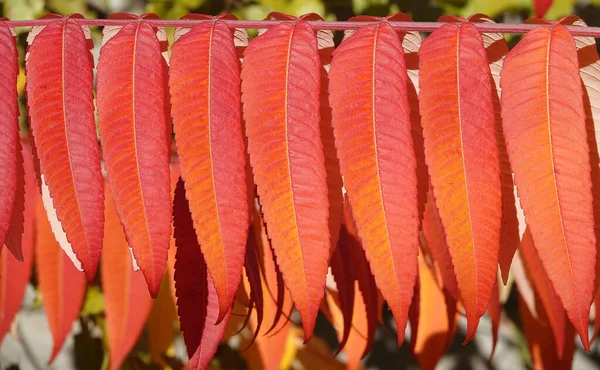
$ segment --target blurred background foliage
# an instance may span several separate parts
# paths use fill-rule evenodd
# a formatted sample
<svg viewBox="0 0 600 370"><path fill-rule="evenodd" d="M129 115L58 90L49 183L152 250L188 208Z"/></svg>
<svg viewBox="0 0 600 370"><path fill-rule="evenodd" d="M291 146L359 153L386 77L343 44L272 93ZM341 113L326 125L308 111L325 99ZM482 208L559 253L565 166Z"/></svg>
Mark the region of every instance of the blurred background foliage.
<svg viewBox="0 0 600 370"><path fill-rule="evenodd" d="M415 21L436 21L440 15L449 14L465 17L477 13L483 13L502 23L519 23L533 15L533 0L0 0L0 15L13 20L35 19L47 13L69 14L78 12L88 18L106 18L113 12L155 13L164 19L177 19L189 13L211 14L232 13L241 19L263 20L272 10L296 16L311 12L318 13L327 20L346 20L353 16L363 14L382 16L398 12L408 13ZM531 368L531 363L527 348L519 328L514 290L506 302L499 346L493 362L487 363L490 340L489 324L483 319L476 339L464 347L460 342L464 335L459 327L455 342L440 365L444 369L478 369L497 368L508 369ZM185 350L178 328L175 308L168 285L155 302L146 327L134 349L123 366L124 369L182 369L186 360ZM88 289L80 320L74 324L72 342L62 351L72 360L59 362L51 369L106 369L108 364L103 297L98 279ZM344 368L343 355L333 358L333 352L337 345L335 331L323 316L319 316L315 338L304 347L301 343L301 330L295 326L288 339L282 359L282 368L301 369L319 369ZM407 343L399 348L390 329L379 328L374 346L364 362L365 367L372 369L417 369L416 361L410 357ZM237 351L250 335L246 330L220 347L211 366L226 369L260 369L260 357L253 345L248 351ZM591 26L600 26L600 0L555 0L544 18L555 19L571 14L579 15ZM31 312L41 311L42 304L34 273L29 290L20 321L31 320L31 325L40 325L40 321L34 321ZM585 354L578 344L574 369L599 369L600 350L598 344L591 354ZM25 75L22 67L19 82L22 128L27 133L24 91ZM22 66L28 28L18 28L17 32ZM22 351L29 356L34 369L44 369L33 348L27 348ZM93 26L94 54L97 62L102 30ZM9 361L0 364L0 369L20 369ZM10 358L10 349L1 348L0 359ZM506 35L512 45L521 35ZM239 325L244 319L242 314L231 317ZM20 336L26 336L25 332L18 330ZM3 352L9 351L7 357L2 357Z"/></svg>

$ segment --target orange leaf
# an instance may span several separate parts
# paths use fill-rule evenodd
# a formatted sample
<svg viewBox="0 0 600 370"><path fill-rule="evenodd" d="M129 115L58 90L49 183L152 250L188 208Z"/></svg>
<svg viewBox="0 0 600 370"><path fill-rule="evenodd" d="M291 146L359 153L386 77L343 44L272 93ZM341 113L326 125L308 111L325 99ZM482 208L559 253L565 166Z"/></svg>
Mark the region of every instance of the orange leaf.
<svg viewBox="0 0 600 370"><path fill-rule="evenodd" d="M175 264L175 284L177 300L178 313L189 359L189 368L195 370L204 369L213 357L220 341L224 334L231 314L231 309L227 312L224 318L219 324L215 324L219 313L219 303L215 287L209 274L199 246L187 200L183 181L179 180L175 191L174 208L174 230L177 249Z"/></svg>
<svg viewBox="0 0 600 370"><path fill-rule="evenodd" d="M69 258L63 251L56 240L49 221L47 220L42 199L36 194L36 261L36 266L40 290L53 341L53 350L47 363L52 362L61 349L67 336L71 331L72 325L78 316L85 293L86 287L86 276L77 270Z"/></svg>
<svg viewBox="0 0 600 370"><path fill-rule="evenodd" d="M247 237L248 213L247 192L245 174L245 158L241 119L239 63L236 54L232 30L223 22L217 21L198 25L179 37L173 45L169 80L175 133L182 174L199 243L218 294L220 310L218 321L222 320L232 304L240 282Z"/></svg>
<svg viewBox="0 0 600 370"><path fill-rule="evenodd" d="M152 297L156 297L164 271L171 233L172 213L169 179L170 124L166 119L165 80L166 76L165 62L161 54L163 50L155 29L141 18L121 28L105 27L103 44L98 65L97 86L98 117L108 182L119 215L136 261L143 273ZM124 17L118 14L110 17ZM159 33L165 32L160 28Z"/></svg>
<svg viewBox="0 0 600 370"><path fill-rule="evenodd" d="M425 209L422 230L427 244L427 250L430 252L433 262L438 268L440 276L440 286L458 302L460 298L454 266L446 241L446 236L433 195L431 188L430 188Z"/></svg>
<svg viewBox="0 0 600 370"><path fill-rule="evenodd" d="M22 261L17 260L15 256L5 249L0 254L0 341L1 343L17 313L20 310L26 287L30 280L31 271L33 256L36 211L37 189L31 153L28 145L24 145L25 188L26 200L24 207L24 218L21 214L21 218L25 220L24 224L20 225L23 229L22 236L19 249L22 250Z"/></svg>
<svg viewBox="0 0 600 370"><path fill-rule="evenodd" d="M313 30L305 20L280 24L252 40L245 52L242 73L242 98L250 158L260 199L273 248L285 282L302 320L306 341L312 336L314 325L320 302L323 296L329 256L330 245L326 173L322 143L319 139L319 118L320 66L317 41Z"/></svg>
<svg viewBox="0 0 600 370"><path fill-rule="evenodd" d="M497 280L493 286L493 287L489 305L488 310L488 314L490 317L492 325L492 339L493 337L492 349L489 358L490 364L494 355L498 341L499 329L500 324L502 315L502 310L500 300L500 296L498 282Z"/></svg>
<svg viewBox="0 0 600 370"><path fill-rule="evenodd" d="M408 79L401 42L397 34L387 22L363 27L345 40L334 52L330 75L330 99L333 112L333 123L341 169L359 235L376 282L393 313L398 331L398 343L403 342L409 308L414 290L419 222L418 218L416 161L412 143L410 108L408 102L407 83Z"/></svg>
<svg viewBox="0 0 600 370"><path fill-rule="evenodd" d="M58 19L44 27L34 27L28 37L29 45L26 58L28 113L39 159L43 182L47 184L58 219L68 242L61 244L76 266L85 270L88 281L92 281L96 273L102 247L103 227L103 183L95 123L93 97L93 60L90 50L89 29L82 27L78 21L79 16Z"/></svg>
<svg viewBox="0 0 600 370"><path fill-rule="evenodd" d="M507 56L502 71L502 116L507 147L521 204L537 250L547 273L571 320L582 339L584 347L589 350L588 327L588 315L594 287L594 281L596 252L591 188L589 148L586 133L582 86L580 80L575 43L568 30L559 24L551 26L541 26L529 32Z"/></svg>
<svg viewBox="0 0 600 370"><path fill-rule="evenodd" d="M475 333L480 318L486 311L497 272L501 219L501 190L499 160L494 123L494 112L490 70L482 38L476 27L470 23L448 23L432 33L424 42L419 52L420 62L420 107L424 132L426 160L430 171L433 192L447 239L448 246L454 265L458 286L467 317L467 330L465 342L469 341Z"/></svg>
<svg viewBox="0 0 600 370"><path fill-rule="evenodd" d="M565 330L562 336L567 339L562 350L563 356L558 356L553 334L550 328L543 321L543 317L544 313L543 309L539 310L542 316L541 319L534 317L519 294L519 313L524 333L532 360L534 370L555 369L571 369L573 361L575 346L574 336L575 332L573 326L569 323L565 326Z"/></svg>
<svg viewBox="0 0 600 370"><path fill-rule="evenodd" d="M596 238L596 275L594 292L597 291L600 280L600 253L598 242L600 239L600 159L599 155L600 149L600 57L597 51L595 38L589 37L578 36L574 38L577 49L580 71L580 76L583 84L584 102L588 143L590 151L590 156L592 187L594 218L594 227ZM587 27L586 23L580 18L576 16L570 16L560 19L559 23L565 25L571 25Z"/></svg>
<svg viewBox="0 0 600 370"><path fill-rule="evenodd" d="M142 273L133 271L131 253L113 201L107 186L105 196L105 218L104 243L101 262L102 288L104 296L110 354L110 370L118 370L134 346L144 326L152 305L152 300L147 291Z"/></svg>
<svg viewBox="0 0 600 370"><path fill-rule="evenodd" d="M19 184L19 156L20 146L18 118L19 114L17 84L17 77L19 73L18 56L14 30L6 25L3 18L0 22L0 63L3 67L2 79L0 81L0 112L3 112L0 116L0 160L2 171L0 178L0 189L4 189L0 198L0 251L5 243L11 224L13 208L19 205L16 201ZM23 261L20 246L7 243L8 248L15 258Z"/></svg>
<svg viewBox="0 0 600 370"><path fill-rule="evenodd" d="M526 229L519 249L522 260L525 266L528 279L535 289L535 295L542 305L552 331L558 356L561 357L565 341L564 335L566 322L565 321L565 312L561 302L554 289L551 282L545 272L542 262L534 244L530 231ZM538 306L535 311L539 311Z"/></svg>
<svg viewBox="0 0 600 370"><path fill-rule="evenodd" d="M482 38L486 51L491 72L492 82L496 137L500 163L502 194L502 219L500 233L499 263L503 284L507 284L511 263L520 241L512 171L510 165L502 125L500 102L500 76L505 56L510 50L502 33L482 33ZM469 17L469 21L476 23L494 23L493 19L481 14L476 14Z"/></svg>
<svg viewBox="0 0 600 370"><path fill-rule="evenodd" d="M448 300L436 282L421 253L418 258L419 264L419 282L420 286L419 315L419 324L417 332L413 334L416 338L416 342L414 351L421 369L425 370L429 369L433 370L447 349L454 335L456 328L456 304L452 299ZM451 311L452 315L439 314L445 311Z"/></svg>

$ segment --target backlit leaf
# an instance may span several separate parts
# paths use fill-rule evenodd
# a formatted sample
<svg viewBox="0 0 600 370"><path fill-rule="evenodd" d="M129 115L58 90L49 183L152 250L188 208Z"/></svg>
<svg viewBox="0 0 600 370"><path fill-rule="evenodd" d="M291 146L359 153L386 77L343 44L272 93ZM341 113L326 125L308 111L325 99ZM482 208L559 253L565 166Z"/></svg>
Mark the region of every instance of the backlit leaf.
<svg viewBox="0 0 600 370"><path fill-rule="evenodd" d="M419 262L420 299L419 322L418 331L413 334L416 338L416 343L414 351L421 369L426 370L433 370L447 349L454 335L456 328L456 304L448 306L449 302L436 282L421 253L418 258ZM453 313L451 316L439 314L449 309Z"/></svg>
<svg viewBox="0 0 600 370"><path fill-rule="evenodd" d="M105 27L103 44L100 54L97 77L97 93L98 117L104 158L106 166L108 183L129 244L133 250L133 254L145 277L151 296L156 297L165 267L171 232L172 214L169 179L170 124L166 119L165 82L166 78L165 63L162 54L163 50L155 29L143 20L127 23L123 28ZM123 17L118 14L110 17Z"/></svg>
<svg viewBox="0 0 600 370"><path fill-rule="evenodd" d="M587 330L589 309L595 283L589 276L594 276L596 256L589 155L583 100L575 43L568 30L563 26L558 24L551 26L541 26L529 32L506 57L501 77L502 95L501 99L504 131L510 160L522 208L535 245L546 272L582 340L584 347L590 349Z"/></svg>
<svg viewBox="0 0 600 370"><path fill-rule="evenodd" d="M0 76L0 96L4 97L0 101L0 149L0 187L3 191L0 200L0 251L5 243L10 228L19 186L18 173L19 164L19 155L20 147L18 118L19 114L17 85L17 77L19 73L18 56L14 30L7 25L4 21L0 19L0 63L3 67ZM15 258L23 260L20 245L6 244ZM22 207L23 198L20 202Z"/></svg>
<svg viewBox="0 0 600 370"><path fill-rule="evenodd" d="M174 208L174 229L177 248L175 267L175 284L177 300L178 313L189 359L189 368L195 370L204 369L212 358L225 331L231 312L227 312L224 318L219 324L215 325L219 312L219 303L215 287L209 274L198 243L184 187L183 181L180 180L175 191Z"/></svg>
<svg viewBox="0 0 600 370"><path fill-rule="evenodd" d="M519 249L522 260L525 266L528 279L535 290L535 296L541 304L547 318L552 331L558 357L562 356L565 340L564 336L566 323L564 310L561 302L554 289L551 282L545 272L542 262L536 249L529 229L527 229L524 234ZM540 308L536 307L536 316Z"/></svg>
<svg viewBox="0 0 600 370"><path fill-rule="evenodd" d="M465 341L470 340L475 333L480 318L487 308L497 271L501 218L501 190L499 160L494 123L494 112L490 70L482 38L475 26L470 23L448 23L432 33L424 42L419 52L420 64L420 107L424 132L426 162L430 172L434 195L452 258L462 301L466 311L468 328Z"/></svg>
<svg viewBox="0 0 600 370"><path fill-rule="evenodd" d="M236 53L232 31L221 21L199 24L182 36L173 44L169 82L172 105L172 113L182 176L185 182L186 192L200 245L219 297L220 314L219 321L223 318L232 304L241 276L247 237L248 216L244 145L242 135L239 64Z"/></svg>
<svg viewBox="0 0 600 370"><path fill-rule="evenodd" d="M105 189L105 211L104 242L101 261L102 289L104 296L110 354L110 370L115 370L119 369L136 342L141 333L153 302L147 290L143 274L132 269L132 258L126 238L108 187Z"/></svg>
<svg viewBox="0 0 600 370"><path fill-rule="evenodd" d="M85 34L90 30L82 28L76 16L58 19L44 27L34 27L27 38L29 43L26 60L28 113L43 176L52 198L52 205L68 242L60 244L72 258L75 265L81 264L90 282L95 276L102 246L103 228L103 181L100 166L100 157L95 126L93 95L93 61L90 49L91 44Z"/></svg>
<svg viewBox="0 0 600 370"><path fill-rule="evenodd" d="M50 224L46 217L46 213L41 198L36 195L34 199L36 199L36 248L35 252L36 258L36 267L41 295L53 340L53 347L48 363L52 362L61 349L67 336L71 331L72 325L78 316L84 298L86 286L86 275L78 271L69 258L63 251L56 240Z"/></svg>
<svg viewBox="0 0 600 370"><path fill-rule="evenodd" d="M398 331L398 342L402 343L409 309L414 289L418 240L418 218L416 161L412 143L410 113L407 89L407 75L401 41L397 34L387 22L363 27L346 39L334 52L330 73L330 98L333 115L332 119L342 174L359 235L376 282L393 313Z"/></svg>
<svg viewBox="0 0 600 370"><path fill-rule="evenodd" d="M20 250L22 250L22 261L17 260L15 256L7 249L0 251L0 341L1 343L17 313L20 310L26 287L29 282L32 267L35 231L36 207L36 202L39 195L34 173L33 164L31 153L28 145L24 145L23 153L25 172L25 189L24 193L27 195L24 207L24 217L20 216L26 221L21 225L23 229L20 245Z"/></svg>
<svg viewBox="0 0 600 370"><path fill-rule="evenodd" d="M286 285L301 317L305 333L305 341L311 338L319 305L323 296L329 256L330 242L328 223L328 206L325 161L319 131L320 64L317 41L313 30L305 20L280 24L252 40L245 52L242 68L242 98L251 164L270 238Z"/></svg>

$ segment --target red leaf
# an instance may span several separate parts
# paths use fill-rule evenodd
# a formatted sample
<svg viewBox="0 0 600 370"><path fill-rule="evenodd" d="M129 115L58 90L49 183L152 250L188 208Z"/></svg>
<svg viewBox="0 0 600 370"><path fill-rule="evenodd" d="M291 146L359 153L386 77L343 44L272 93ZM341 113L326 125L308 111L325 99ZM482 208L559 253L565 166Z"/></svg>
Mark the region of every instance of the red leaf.
<svg viewBox="0 0 600 370"><path fill-rule="evenodd" d="M448 247L454 264L459 289L467 317L467 330L465 342L469 341L475 333L480 318L486 311L497 271L501 220L501 192L499 158L496 139L490 68L481 36L476 27L470 23L448 23L432 33L424 42L419 52L420 62L420 107L424 132L426 160L430 171L433 192L447 238Z"/></svg>
<svg viewBox="0 0 600 370"><path fill-rule="evenodd" d="M532 360L534 370L555 369L571 369L573 361L575 346L574 336L575 332L573 326L568 322L562 336L567 339L562 350L563 356L558 356L553 334L549 327L544 322L543 317L545 313L543 309L538 312L542 317L539 319L532 315L522 297L519 294L519 313L524 333Z"/></svg>
<svg viewBox="0 0 600 370"><path fill-rule="evenodd" d="M255 229L251 224L248 231L248 238L246 246L245 262L244 267L248 281L250 290L250 297L256 308L256 320L254 326L255 334L251 340L250 346L258 334L261 328L264 317L264 303L263 290L260 269L260 265L256 242ZM249 310L249 316L251 311Z"/></svg>
<svg viewBox="0 0 600 370"><path fill-rule="evenodd" d="M544 16L552 5L553 1L554 0L534 0L534 9L536 17L540 18L544 17Z"/></svg>
<svg viewBox="0 0 600 370"><path fill-rule="evenodd" d="M19 140L19 125L18 118L19 114L17 85L17 76L19 72L18 57L14 30L6 25L5 21L0 19L0 63L2 70L0 81L0 113L0 161L0 188L2 192L0 199L0 251L5 243L11 224L13 209L20 204L16 200L18 191L19 153L20 149ZM8 248L15 258L22 260L20 246L7 243Z"/></svg>
<svg viewBox="0 0 600 370"><path fill-rule="evenodd" d="M529 32L506 57L502 73L501 85L503 90L501 99L504 130L508 152L521 204L536 248L543 263L546 272L581 338L585 348L589 350L588 329L588 314L593 293L595 268L596 254L590 171L589 147L587 138L582 86L580 79L576 48L572 36L564 26L558 24L551 26L541 26ZM523 89L528 84L531 88Z"/></svg>
<svg viewBox="0 0 600 370"><path fill-rule="evenodd" d="M30 279L33 256L36 211L37 189L30 148L26 144L24 150L25 164L25 181L27 200L24 206L25 215L20 217L26 221L20 225L22 228L22 239L19 232L20 237L19 246L23 256L22 261L18 261L12 254L5 250L0 253L0 341L1 343L10 326L16 314L20 310L26 287Z"/></svg>
<svg viewBox="0 0 600 370"><path fill-rule="evenodd" d="M440 277L439 282L441 286L456 302L460 302L460 295L458 290L457 279L451 257L446 240L446 236L433 195L431 188L429 189L422 227L423 234L425 238L427 249L430 253L434 264L439 268Z"/></svg>
<svg viewBox="0 0 600 370"><path fill-rule="evenodd" d="M163 50L155 30L147 23L140 19L124 26L116 33L114 27L105 27L103 44L98 65L97 86L98 117L109 186L129 243L133 250L133 254L145 277L151 296L156 298L165 267L171 232L172 214L169 179L170 124L166 121L165 80L166 76L165 62L161 54Z"/></svg>
<svg viewBox="0 0 600 370"><path fill-rule="evenodd" d="M494 355L498 341L499 329L500 324L501 320L502 310L500 300L498 281L497 280L493 287L492 292L488 309L488 313L491 319L492 325L492 337L493 339L492 348L489 359L490 364Z"/></svg>
<svg viewBox="0 0 600 370"><path fill-rule="evenodd" d="M503 284L507 284L511 263L520 241L513 179L503 131L500 102L500 75L505 57L509 50L507 43L502 33L482 33L482 39L487 53L487 57L491 72L492 82L496 138L500 163L502 194L502 217L500 233L499 263ZM493 19L481 14L476 14L469 17L469 21L476 23L494 23Z"/></svg>
<svg viewBox="0 0 600 370"><path fill-rule="evenodd" d="M419 279L420 283L419 304L419 326L417 330L411 334L415 337L415 342L414 353L417 358L420 368L424 370L433 370L447 349L456 330L456 302L451 299L448 301L448 295L444 294L436 282L434 276L428 266L421 252L419 256ZM452 313L448 315L439 314L443 311Z"/></svg>
<svg viewBox="0 0 600 370"><path fill-rule="evenodd" d="M534 244L530 231L527 228L521 241L519 250L521 255L521 258L525 266L528 279L535 289L535 295L541 303L549 324L551 328L556 346L556 350L559 357L561 357L565 341L564 335L566 322L565 321L565 312L561 302L553 287L551 282L545 272L542 262ZM536 307L536 312L540 309Z"/></svg>
<svg viewBox="0 0 600 370"><path fill-rule="evenodd" d="M36 195L37 206L36 211L36 263L39 285L45 310L53 340L53 350L47 363L52 362L61 349L67 336L71 331L72 325L78 316L85 293L86 287L86 275L77 270L67 255L63 251L56 240L50 224L46 217L46 213L41 198Z"/></svg>
<svg viewBox="0 0 600 370"><path fill-rule="evenodd" d="M177 247L175 266L175 284L177 300L178 314L189 358L189 368L194 370L206 368L213 356L224 333L231 314L231 309L227 312L224 318L219 324L215 326L219 311L219 304L216 291L200 249L194 228L184 187L184 183L180 180L175 191L175 198L173 203L174 211L175 238Z"/></svg>
<svg viewBox="0 0 600 370"><path fill-rule="evenodd" d="M248 218L244 147L241 119L239 63L236 54L232 31L221 20L198 25L175 41L173 46L169 81L175 132L182 174L199 243L218 294L220 310L219 322L231 307L240 282L247 237Z"/></svg>
<svg viewBox="0 0 600 370"><path fill-rule="evenodd" d="M32 196L36 193L39 194L39 189L36 185L35 171L32 157L31 148L28 144L23 145L19 140L17 147L17 187L14 201L11 213L10 223L6 235L4 242L7 248L17 260L23 262L22 239L24 232L25 214L25 196L26 186L28 194ZM25 183L26 171L31 177L28 184ZM24 166L31 166L27 171ZM24 156L27 158L24 164ZM35 212L35 204L32 211Z"/></svg>
<svg viewBox="0 0 600 370"><path fill-rule="evenodd" d="M415 283L419 225L417 193L416 160L413 148L407 86L408 79L401 42L397 34L387 22L363 27L346 39L334 52L330 74L330 99L333 112L333 123L341 170L360 238L376 282L393 313L398 332L398 342L402 343Z"/></svg>
<svg viewBox="0 0 600 370"><path fill-rule="evenodd" d="M75 255L73 262L76 266L82 266L90 282L95 276L102 246L103 212L103 183L100 165L100 157L95 126L93 95L93 63L89 41L86 37L87 27L83 29L75 17L68 17L53 22L43 27L33 29L28 37L29 46L27 50L27 100L31 126L40 162L41 173L49 189L60 225L66 234L68 242L60 245L67 251L71 248Z"/></svg>
<svg viewBox="0 0 600 370"><path fill-rule="evenodd" d="M311 337L320 303L323 297L330 247L326 174L323 146L319 136L320 65L317 42L314 31L305 20L280 24L252 40L245 52L242 70L242 98L250 158L260 199L273 248L285 282L302 320L306 341Z"/></svg>
<svg viewBox="0 0 600 370"><path fill-rule="evenodd" d="M340 230L337 248L333 252L330 263L332 276L337 286L337 299L343 320L343 330L341 330L342 335L338 335L340 344L336 353L340 353L343 349L350 335L352 325L355 296L355 286L354 261L352 248L349 244L353 242L345 226L342 226Z"/></svg>
<svg viewBox="0 0 600 370"><path fill-rule="evenodd" d="M143 328L150 311L153 302L147 291L145 281L141 272L134 272L132 268L132 256L120 221L115 208L113 201L107 186L105 193L105 218L104 241L101 264L102 286L104 297L110 353L110 370L118 370L135 344Z"/></svg>

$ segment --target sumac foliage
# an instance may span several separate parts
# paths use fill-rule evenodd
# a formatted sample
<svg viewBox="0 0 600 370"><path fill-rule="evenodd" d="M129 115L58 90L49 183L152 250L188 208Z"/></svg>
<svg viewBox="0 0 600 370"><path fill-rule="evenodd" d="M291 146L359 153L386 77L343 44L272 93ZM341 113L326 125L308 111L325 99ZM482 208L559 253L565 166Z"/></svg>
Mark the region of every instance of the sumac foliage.
<svg viewBox="0 0 600 370"><path fill-rule="evenodd" d="M407 15L353 18L352 22L367 22L334 45L333 32L319 29L320 16L311 13L298 18L274 12L266 19L277 21L250 40L246 30L233 28L234 15L186 15L186 26L176 28L169 54L167 33L152 14L137 16L118 13L104 29L95 83L89 29L80 15L46 17L29 32L25 71L30 135L20 135L18 125L18 55L14 33L6 19L0 20L0 246L0 337L8 331L24 293L35 253L37 276L54 341L51 360L57 355L82 305L87 281L96 285L98 265L104 294L111 368L121 365L143 328L159 290L171 287L192 369L206 368L223 340L242 328L252 333L245 341L268 369L288 360L286 338L300 333L292 324L293 307L299 314L305 342L311 340L319 310L334 325L349 368L356 368L372 346L384 301L393 316L400 346L408 324L412 330L410 348L423 368L433 369L456 335L460 316L466 316L467 328L461 339L468 341L475 335L482 315L491 316L495 347L502 311L501 286L516 279L522 328L536 366L568 366L573 357L575 332L589 351L590 307L600 314L597 270L600 217L600 60L593 37L574 37L567 26L586 26L574 15L558 21L527 20L534 27L510 50L501 33L482 33L477 25L494 23L488 16L440 17L443 24L426 37L394 28L394 21L412 22ZM547 10L540 0L538 14Z"/></svg>

